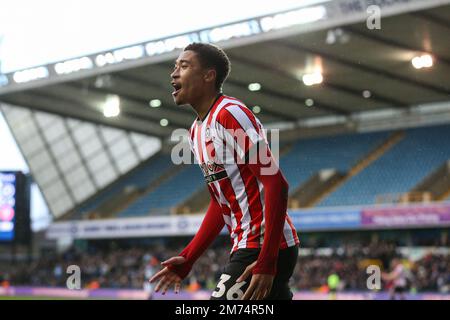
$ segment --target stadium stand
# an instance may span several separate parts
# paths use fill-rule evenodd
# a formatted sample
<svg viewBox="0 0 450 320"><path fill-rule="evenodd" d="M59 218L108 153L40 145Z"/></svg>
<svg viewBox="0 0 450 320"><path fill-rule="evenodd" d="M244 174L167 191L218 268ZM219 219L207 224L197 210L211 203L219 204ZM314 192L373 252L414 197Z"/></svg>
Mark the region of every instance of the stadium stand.
<svg viewBox="0 0 450 320"><path fill-rule="evenodd" d="M291 190L295 190L307 177L324 168L335 168L341 171L346 171L364 155L383 141L390 135L387 131L379 133L368 133L353 135L348 134L344 135L325 137L298 141L285 153L281 154L280 165L289 181ZM146 195L142 196L124 210L117 215L121 217L140 216L150 214L167 214L178 205L182 204L196 193L204 197L205 193L200 192L205 188L201 172L197 165L189 165L178 174L166 181Z"/></svg>
<svg viewBox="0 0 450 320"><path fill-rule="evenodd" d="M93 198L89 200L77 209L75 214L70 218L77 219L82 218L88 214L94 212L106 203L117 197L128 188L131 188L142 192L144 190L164 174L168 170L170 170L173 166L169 155L159 153L151 158L151 159L141 166L123 177L101 192Z"/></svg>

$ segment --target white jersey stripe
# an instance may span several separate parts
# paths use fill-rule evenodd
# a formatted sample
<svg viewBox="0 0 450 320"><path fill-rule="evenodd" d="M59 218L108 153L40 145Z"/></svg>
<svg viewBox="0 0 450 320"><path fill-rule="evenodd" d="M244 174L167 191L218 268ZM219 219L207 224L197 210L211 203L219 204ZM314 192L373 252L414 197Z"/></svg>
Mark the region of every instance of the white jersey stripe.
<svg viewBox="0 0 450 320"><path fill-rule="evenodd" d="M288 246L292 246L295 242L295 240L292 234L292 230L286 218L285 221L283 230L283 234L286 242Z"/></svg>
<svg viewBox="0 0 450 320"><path fill-rule="evenodd" d="M231 209L231 207L228 201L224 195L222 194L224 193L220 193L220 196L224 203L228 208L230 212L230 216L229 217L231 222L230 227L231 225L231 231L230 236L233 240L233 245L231 251L231 252L235 249L233 248L237 248L237 242L238 236L235 232L235 231L237 227L237 222L236 218Z"/></svg>
<svg viewBox="0 0 450 320"><path fill-rule="evenodd" d="M245 248L247 240L248 234L250 231L250 225L251 217L249 209L249 204L247 200L247 196L244 183L241 176L239 170L235 164L226 167L228 175L231 180L231 185L233 189L240 208L242 213L241 229L244 231L241 240L238 245L238 248ZM234 166L236 167L229 170Z"/></svg>
<svg viewBox="0 0 450 320"><path fill-rule="evenodd" d="M286 219L285 220L283 228L283 236L285 241L288 241L292 235L289 224L288 223Z"/></svg>
<svg viewBox="0 0 450 320"><path fill-rule="evenodd" d="M240 159L244 159L245 155L245 151L243 150L239 144L236 144L234 138L229 131L224 128L219 122L215 122L218 127L218 131L219 131L218 135L221 139L222 140L226 141L226 145L224 150L222 145L219 149L221 153L224 152L223 154L224 156L223 163L230 164L231 162L231 164L235 163L234 154L232 153L234 149L240 158ZM230 148L231 145L234 148Z"/></svg>
<svg viewBox="0 0 450 320"><path fill-rule="evenodd" d="M198 141L197 137L198 131L198 126L199 125L195 124L194 129L194 140L193 138L194 147L196 155L197 161L198 159L199 164L201 164L201 159L199 151Z"/></svg>

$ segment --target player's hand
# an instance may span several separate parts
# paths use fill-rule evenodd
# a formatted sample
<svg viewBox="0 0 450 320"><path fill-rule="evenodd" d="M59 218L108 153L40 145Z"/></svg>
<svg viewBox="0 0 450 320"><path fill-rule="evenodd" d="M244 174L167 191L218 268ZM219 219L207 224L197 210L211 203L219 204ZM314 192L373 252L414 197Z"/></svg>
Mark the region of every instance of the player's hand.
<svg viewBox="0 0 450 320"><path fill-rule="evenodd" d="M387 273L383 272L381 274L381 279L385 281L387 281L391 280L390 277L391 276Z"/></svg>
<svg viewBox="0 0 450 320"><path fill-rule="evenodd" d="M164 268L154 275L152 277L149 281L151 283L155 282L156 280L160 279L158 283L155 288L155 292L158 292L161 288L161 293L164 295L170 286L174 285L175 293L178 294L180 290L181 284L182 279L174 272L170 270L167 266L170 265L178 265L183 263L187 260L185 258L180 256L176 256L169 259L161 263L166 268Z"/></svg>
<svg viewBox="0 0 450 320"><path fill-rule="evenodd" d="M261 300L267 297L270 293L273 284L274 276L269 274L253 274L252 278L249 286L242 297L242 300ZM253 269L258 261L255 261L247 267L241 276L237 280L237 282L241 282L248 278L251 274Z"/></svg>

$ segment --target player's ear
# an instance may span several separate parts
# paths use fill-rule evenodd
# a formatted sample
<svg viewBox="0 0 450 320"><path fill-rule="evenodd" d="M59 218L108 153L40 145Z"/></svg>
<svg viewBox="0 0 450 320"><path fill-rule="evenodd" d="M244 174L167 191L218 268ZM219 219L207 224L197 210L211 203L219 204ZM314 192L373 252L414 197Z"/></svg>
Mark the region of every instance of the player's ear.
<svg viewBox="0 0 450 320"><path fill-rule="evenodd" d="M205 74L204 76L204 80L207 82L214 82L216 78L217 75L216 70L212 69L208 69Z"/></svg>

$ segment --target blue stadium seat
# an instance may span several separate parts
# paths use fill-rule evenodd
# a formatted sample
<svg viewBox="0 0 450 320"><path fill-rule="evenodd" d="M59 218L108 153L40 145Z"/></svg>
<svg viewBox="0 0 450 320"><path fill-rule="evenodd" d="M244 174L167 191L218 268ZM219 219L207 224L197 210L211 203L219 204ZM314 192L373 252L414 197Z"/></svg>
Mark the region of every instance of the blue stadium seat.
<svg viewBox="0 0 450 320"><path fill-rule="evenodd" d="M188 165L169 179L165 181L154 190L138 199L117 216L121 217L140 216L152 214L153 215L160 215L169 214L170 208L179 204L188 199L192 194L205 186L204 179L202 175L201 170L197 164L193 165Z"/></svg>
<svg viewBox="0 0 450 320"><path fill-rule="evenodd" d="M346 171L365 155L386 139L390 134L386 132L379 132L375 133L352 134L324 137L298 141L289 153L285 154L280 160L280 166L289 183L291 192L295 191L298 187L321 169L335 168L339 171Z"/></svg>
<svg viewBox="0 0 450 320"><path fill-rule="evenodd" d="M133 186L139 189L143 189L149 185L164 173L172 164L172 162L169 155L160 154L142 167L124 178L117 181L109 188L108 188L99 194L94 198L78 208L74 218L81 218L84 214L92 211L113 197L114 195L119 193L128 186Z"/></svg>
<svg viewBox="0 0 450 320"><path fill-rule="evenodd" d="M443 126L425 127L406 130L406 137L386 153L357 175L353 177L319 203L319 207L328 206L370 204L375 202L377 195L384 194L395 194L407 192L409 191L434 170L450 158L450 126Z"/></svg>

